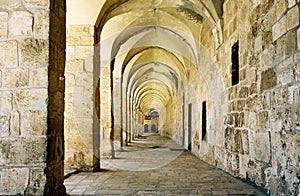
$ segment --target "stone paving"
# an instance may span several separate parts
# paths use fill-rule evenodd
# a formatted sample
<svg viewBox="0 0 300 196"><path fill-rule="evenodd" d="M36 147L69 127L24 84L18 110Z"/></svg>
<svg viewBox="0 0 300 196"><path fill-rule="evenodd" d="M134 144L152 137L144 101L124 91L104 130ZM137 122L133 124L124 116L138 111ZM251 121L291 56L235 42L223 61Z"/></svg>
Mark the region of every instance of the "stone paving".
<svg viewBox="0 0 300 196"><path fill-rule="evenodd" d="M263 193L250 186L207 164L200 160L189 152L184 151L181 147L169 139L160 136L156 134L149 134L141 137L133 142L121 152L117 153L115 159L109 159L101 160L101 165L102 171L94 173L88 172L84 172L72 175L64 181L68 195L171 195L232 195L246 195L250 196L257 195L264 195Z"/></svg>

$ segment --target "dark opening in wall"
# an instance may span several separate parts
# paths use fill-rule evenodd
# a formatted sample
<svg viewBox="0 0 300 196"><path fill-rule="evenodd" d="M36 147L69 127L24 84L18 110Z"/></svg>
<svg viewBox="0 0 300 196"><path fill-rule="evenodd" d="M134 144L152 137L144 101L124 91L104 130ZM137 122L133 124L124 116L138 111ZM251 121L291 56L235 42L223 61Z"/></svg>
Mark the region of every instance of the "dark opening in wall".
<svg viewBox="0 0 300 196"><path fill-rule="evenodd" d="M231 71L232 77L232 85L235 85L239 83L239 42L237 41L232 47L232 54L231 58L232 66L232 73Z"/></svg>
<svg viewBox="0 0 300 196"><path fill-rule="evenodd" d="M206 140L207 126L206 111L206 102L205 100L202 104L202 140Z"/></svg>
<svg viewBox="0 0 300 196"><path fill-rule="evenodd" d="M191 151L192 151L192 106L191 102L188 106L188 150Z"/></svg>

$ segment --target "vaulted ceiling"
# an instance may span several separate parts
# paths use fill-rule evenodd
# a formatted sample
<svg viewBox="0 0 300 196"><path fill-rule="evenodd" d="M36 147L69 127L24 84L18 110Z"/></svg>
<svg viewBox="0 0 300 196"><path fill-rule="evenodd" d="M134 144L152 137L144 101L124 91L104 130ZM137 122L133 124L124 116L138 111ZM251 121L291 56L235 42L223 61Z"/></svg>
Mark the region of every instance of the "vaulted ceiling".
<svg viewBox="0 0 300 196"><path fill-rule="evenodd" d="M100 45L101 49L101 59L102 63L112 63L113 77L118 78L122 80L122 86L126 88L126 95L132 98L133 102L145 114L151 110L161 111L170 100L190 79L190 72L196 72L199 68L199 34L199 30L204 21L209 27L215 39L211 42L216 46L222 42L222 6L225 0L115 0L105 1L99 14L96 26L101 37Z"/></svg>

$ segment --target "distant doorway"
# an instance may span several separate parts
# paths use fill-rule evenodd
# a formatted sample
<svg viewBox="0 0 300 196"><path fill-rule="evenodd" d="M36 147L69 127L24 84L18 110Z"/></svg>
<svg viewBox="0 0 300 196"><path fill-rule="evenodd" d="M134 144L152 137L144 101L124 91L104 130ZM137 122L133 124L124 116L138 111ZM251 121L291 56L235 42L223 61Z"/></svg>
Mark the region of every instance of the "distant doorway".
<svg viewBox="0 0 300 196"><path fill-rule="evenodd" d="M149 132L149 128L148 124L145 124L144 127L144 133L148 133Z"/></svg>
<svg viewBox="0 0 300 196"><path fill-rule="evenodd" d="M151 130L152 133L156 132L156 130L157 130L155 125L153 124L152 123Z"/></svg>

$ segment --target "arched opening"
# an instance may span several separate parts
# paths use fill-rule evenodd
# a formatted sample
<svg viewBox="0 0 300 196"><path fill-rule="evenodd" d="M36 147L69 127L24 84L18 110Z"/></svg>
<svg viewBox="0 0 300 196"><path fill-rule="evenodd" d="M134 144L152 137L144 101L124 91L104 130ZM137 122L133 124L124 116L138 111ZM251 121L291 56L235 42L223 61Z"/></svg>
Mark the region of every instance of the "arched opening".
<svg viewBox="0 0 300 196"><path fill-rule="evenodd" d="M300 90L299 49L299 1L291 0L242 1L222 0L66 0L36 0L14 1L2 0L0 6L0 195L65 195L64 172L75 179L65 181L68 194L94 195L123 194L133 195L156 194L192 195L201 194L256 195L260 192L228 176L222 170L257 186L270 195L299 195L300 180L299 149L299 98ZM103 169L100 173L87 172L71 176L75 171L100 171L100 162Z"/></svg>

